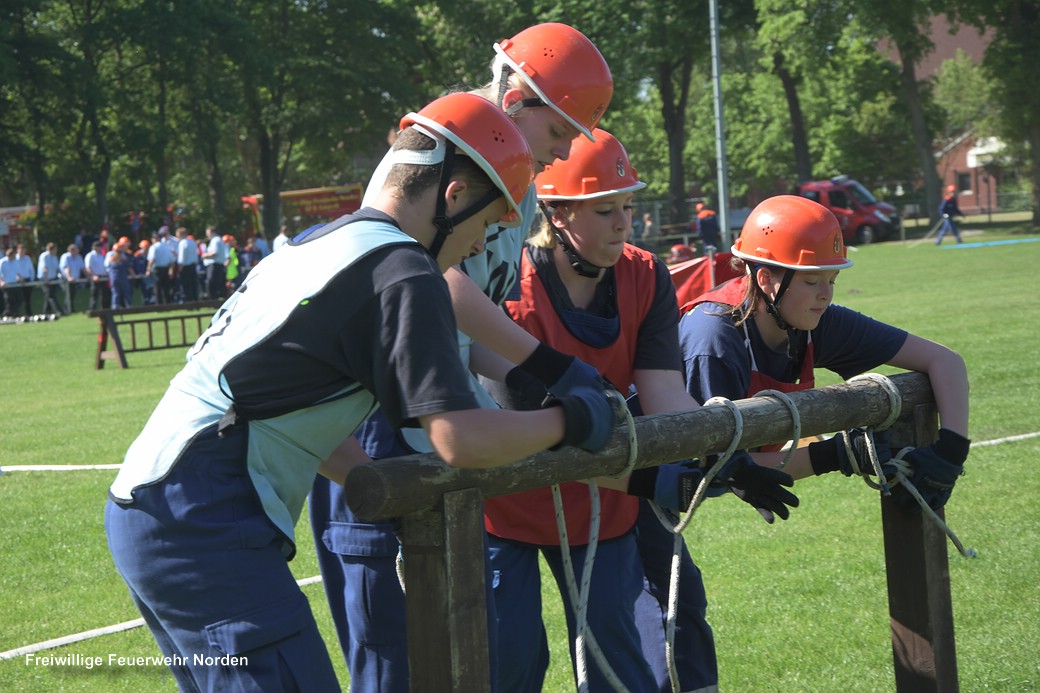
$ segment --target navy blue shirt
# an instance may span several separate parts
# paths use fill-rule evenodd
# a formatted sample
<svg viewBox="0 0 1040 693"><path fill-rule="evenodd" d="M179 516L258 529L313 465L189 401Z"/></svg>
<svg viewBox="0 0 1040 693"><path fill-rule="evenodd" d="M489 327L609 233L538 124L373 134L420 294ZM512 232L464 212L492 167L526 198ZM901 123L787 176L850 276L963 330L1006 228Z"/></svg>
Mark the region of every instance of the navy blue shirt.
<svg viewBox="0 0 1040 693"><path fill-rule="evenodd" d="M729 307L705 302L682 317L679 327L680 343L684 361L684 372L689 393L701 403L712 397L720 396L733 400L747 397L750 384L751 360L746 347L744 327L736 327L730 314L721 315ZM846 379L872 369L891 360L906 341L906 332L839 305L831 305L823 314L817 328L810 332L814 351L814 367L828 369ZM787 351L776 351L769 348L759 334L753 319L749 319L746 323L756 363L761 373L781 382L795 383L802 363L792 361ZM805 331L799 331L794 337L801 343L805 342Z"/></svg>

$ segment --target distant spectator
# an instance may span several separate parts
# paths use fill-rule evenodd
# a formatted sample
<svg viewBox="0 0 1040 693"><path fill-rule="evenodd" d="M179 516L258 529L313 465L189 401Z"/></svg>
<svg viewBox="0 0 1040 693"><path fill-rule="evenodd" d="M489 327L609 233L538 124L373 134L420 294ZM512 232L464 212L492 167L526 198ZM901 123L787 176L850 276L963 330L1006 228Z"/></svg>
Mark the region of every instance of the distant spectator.
<svg viewBox="0 0 1040 693"><path fill-rule="evenodd" d="M272 252L271 247L266 238L261 234L257 234L250 237L252 244L258 252L258 256L252 265L254 265Z"/></svg>
<svg viewBox="0 0 1040 693"><path fill-rule="evenodd" d="M138 249L131 258L131 273L133 281L141 289L142 305L150 305L156 303L155 292L157 281L155 276L148 272L148 255L151 244L149 240L143 238L138 245Z"/></svg>
<svg viewBox="0 0 1040 693"><path fill-rule="evenodd" d="M60 274L60 263L55 242L51 242L47 244L45 252L41 253L38 261L37 272L37 277L41 282L44 296L43 313L48 313L59 315L63 312L60 307L57 298Z"/></svg>
<svg viewBox="0 0 1040 693"><path fill-rule="evenodd" d="M175 270L176 256L167 242L168 234L161 231L157 232L147 250L147 259L146 276L154 278L155 284L156 303L161 304L167 304L173 302L173 279Z"/></svg>
<svg viewBox="0 0 1040 693"><path fill-rule="evenodd" d="M75 311L75 297L78 286L78 282L86 277L85 265L77 244L73 243L68 246L66 251L59 260L59 267L62 279L66 288L66 303L67 313Z"/></svg>
<svg viewBox="0 0 1040 693"><path fill-rule="evenodd" d="M273 242L273 251L277 251L279 248L290 240L288 228L286 225L282 225L279 234L275 238Z"/></svg>
<svg viewBox="0 0 1040 693"><path fill-rule="evenodd" d="M206 231L207 242L202 255L202 260L206 275L206 291L210 299L223 299L226 295L226 263L228 259L228 248L214 226L207 226Z"/></svg>
<svg viewBox="0 0 1040 693"><path fill-rule="evenodd" d="M262 258L261 252L256 245L257 236L250 236L247 240L245 245L239 250L239 269L240 273L239 282L239 286L244 281L249 272Z"/></svg>
<svg viewBox="0 0 1040 693"><path fill-rule="evenodd" d="M695 255L693 249L686 245L682 244L676 244L670 247L669 255L667 259L667 264L676 264L694 259Z"/></svg>
<svg viewBox="0 0 1040 693"><path fill-rule="evenodd" d="M936 245L941 245L943 239L947 232L951 232L955 238L958 244L963 243L953 216L964 216L958 206L956 199L956 187L953 185L949 185L946 190L946 194L940 206L939 211L942 218L940 227L937 238Z"/></svg>
<svg viewBox="0 0 1040 693"><path fill-rule="evenodd" d="M227 260L225 264L225 271L226 283L224 296L226 296L238 288L242 280L237 243L235 237L229 234L225 234L222 239L227 248Z"/></svg>
<svg viewBox="0 0 1040 693"><path fill-rule="evenodd" d="M646 212L643 216L642 225L643 228L642 233L642 237L647 241L651 241L657 232L654 225L653 218L650 212Z"/></svg>
<svg viewBox="0 0 1040 693"><path fill-rule="evenodd" d="M33 288L31 284L35 278L35 272L34 265L30 256L27 252L24 244L20 243L16 245L15 260L21 293L22 305L25 317L30 317L33 313L31 305L32 291Z"/></svg>
<svg viewBox="0 0 1040 693"><path fill-rule="evenodd" d="M89 306L89 310L103 309L111 305L111 289L109 283L108 270L105 265L105 255L102 241L93 241L92 249L85 258L85 265L87 276L91 283L91 290Z"/></svg>
<svg viewBox="0 0 1040 693"><path fill-rule="evenodd" d="M111 308L115 309L128 307L132 306L132 290L130 275L132 265L129 253L130 247L130 239L124 236L119 239L105 258L105 266L108 272L111 289Z"/></svg>
<svg viewBox="0 0 1040 693"><path fill-rule="evenodd" d="M4 300L4 318L17 318L20 312L22 298L21 287L19 286L17 268L15 261L15 249L9 247L0 261L0 288L3 292Z"/></svg>
<svg viewBox="0 0 1040 693"><path fill-rule="evenodd" d="M177 260L177 273L181 286L183 302L198 302L198 246L185 227L179 227L176 232L178 241Z"/></svg>
<svg viewBox="0 0 1040 693"><path fill-rule="evenodd" d="M697 232L702 244L704 253L707 254L708 247L719 248L719 233L718 218L716 212L708 207L702 202L698 202L695 207L696 211L696 216L695 223Z"/></svg>

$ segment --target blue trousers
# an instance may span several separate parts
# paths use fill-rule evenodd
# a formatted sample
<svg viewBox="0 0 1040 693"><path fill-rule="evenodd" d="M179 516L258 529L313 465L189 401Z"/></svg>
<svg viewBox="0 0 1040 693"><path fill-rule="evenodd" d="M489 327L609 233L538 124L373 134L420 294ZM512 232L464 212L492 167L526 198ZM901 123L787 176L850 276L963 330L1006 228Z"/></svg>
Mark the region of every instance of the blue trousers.
<svg viewBox="0 0 1040 693"><path fill-rule="evenodd" d="M396 570L399 543L393 522L366 523L354 516L344 501L342 486L317 476L309 498L309 511L318 559L326 595L343 655L351 675L350 690L354 693L409 693L409 680L405 596L401 589Z"/></svg>
<svg viewBox="0 0 1040 693"><path fill-rule="evenodd" d="M541 551L552 571L563 597L569 633L572 663L575 657L574 646L576 633L575 610L568 595L561 553L558 547L542 547L504 540L490 535L490 554L494 577L495 604L498 617L499 663L499 690L505 693L541 693L549 659L547 637L542 619L540 578L538 556ZM588 628L595 637L609 664L628 691L650 691L656 688L654 676L643 656L639 633L634 620L634 605L642 587L642 573L635 547L635 534L629 533L619 538L599 543L593 568L588 605ZM613 691L587 648L589 691ZM580 586L587 546L576 546L570 550L577 582Z"/></svg>
<svg viewBox="0 0 1040 693"><path fill-rule="evenodd" d="M135 490L132 504L108 502L105 514L106 534L115 564L173 672L181 691L287 691L320 692L341 690L308 603L287 566L291 545L266 517L245 468L245 428L235 428L225 439L204 432L188 447L165 480Z"/></svg>
<svg viewBox="0 0 1040 693"><path fill-rule="evenodd" d="M940 245L947 232L952 233L955 238L957 243L961 243L962 240L959 234L959 231L952 217L947 216L943 220L938 233L937 238L936 245Z"/></svg>
<svg viewBox="0 0 1040 693"><path fill-rule="evenodd" d="M636 522L637 544L645 576L643 590L636 603L635 612L644 654L654 672L660 693L672 693L665 648L669 584L675 536L662 525L646 499L640 501L640 511ZM715 648L712 630L706 619L707 600L701 573L682 542L674 646L676 668L682 692L717 690L718 674Z"/></svg>

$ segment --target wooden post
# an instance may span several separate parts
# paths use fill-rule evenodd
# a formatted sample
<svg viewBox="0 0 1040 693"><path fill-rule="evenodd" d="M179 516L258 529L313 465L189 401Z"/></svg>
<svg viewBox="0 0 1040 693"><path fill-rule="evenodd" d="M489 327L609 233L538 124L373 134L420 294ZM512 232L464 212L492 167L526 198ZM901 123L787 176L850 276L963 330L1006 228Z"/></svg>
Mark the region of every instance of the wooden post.
<svg viewBox="0 0 1040 693"><path fill-rule="evenodd" d="M956 660L946 534L923 513L910 514L902 510L889 498L883 496L881 502L896 690L902 693L951 693L959 690ZM937 436L937 417L934 404L922 404L913 408L911 417L893 428L891 434L893 451L908 445L919 447L933 443Z"/></svg>
<svg viewBox="0 0 1040 693"><path fill-rule="evenodd" d="M411 691L464 691L478 693L490 690L490 671L488 661L488 631L487 616L482 499L477 488L445 493L443 507L412 514L403 518L401 533L407 600L407 622Z"/></svg>

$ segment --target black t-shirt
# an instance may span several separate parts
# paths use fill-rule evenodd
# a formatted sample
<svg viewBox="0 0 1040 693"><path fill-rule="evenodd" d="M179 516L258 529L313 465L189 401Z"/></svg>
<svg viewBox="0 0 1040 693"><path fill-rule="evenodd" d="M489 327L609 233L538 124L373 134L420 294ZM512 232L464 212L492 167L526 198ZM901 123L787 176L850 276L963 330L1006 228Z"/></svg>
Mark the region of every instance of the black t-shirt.
<svg viewBox="0 0 1040 693"><path fill-rule="evenodd" d="M470 379L458 356L456 325L448 288L433 258L418 243L379 247L330 280L323 290L291 313L270 336L229 361L223 371L229 393L233 393L236 407L248 411L250 418L263 418L342 395L356 382L374 395L393 425L414 424L416 416L479 407L468 385Z"/></svg>

